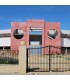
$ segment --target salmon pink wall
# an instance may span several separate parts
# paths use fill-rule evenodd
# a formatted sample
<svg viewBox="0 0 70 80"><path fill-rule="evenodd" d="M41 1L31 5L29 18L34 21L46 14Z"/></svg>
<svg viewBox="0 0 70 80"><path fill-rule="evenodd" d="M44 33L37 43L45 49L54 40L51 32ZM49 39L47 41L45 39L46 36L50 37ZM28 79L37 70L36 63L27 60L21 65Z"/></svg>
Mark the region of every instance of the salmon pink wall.
<svg viewBox="0 0 70 80"><path fill-rule="evenodd" d="M18 50L19 46L21 43L21 41L25 41L27 44L27 39L26 35L27 37L27 32L26 23L22 22L12 22L11 25L11 50ZM13 35L13 33L15 29L22 29L24 33L24 34L23 38L19 39L16 39Z"/></svg>
<svg viewBox="0 0 70 80"><path fill-rule="evenodd" d="M59 47L59 48L55 48L51 47L51 52L54 53L60 53L60 48L59 50L60 46L61 46L60 43L61 39L60 41L60 23L58 22L45 22L45 32L44 30L45 34L45 47L47 44L47 46L51 45L49 46L54 46ZM54 39L50 39L47 34L50 29L55 29L58 33L57 37ZM48 51L48 48L47 49Z"/></svg>
<svg viewBox="0 0 70 80"><path fill-rule="evenodd" d="M52 46L58 46L60 49L61 44L60 46L60 23L56 22L46 22L43 20L27 20L27 22L12 22L11 25L11 50L18 50L19 46L21 43L21 41L24 41L26 44L28 48L29 46L29 31L30 27L37 28L42 28L42 47L51 45ZM13 33L15 29L22 29L24 31L24 35L23 38L19 39L15 39L13 35ZM50 40L52 39L49 39L47 34L50 29L54 29L58 32L58 36L54 39ZM42 51L43 55L44 53L48 53L49 48L48 50L48 48L44 49L43 47ZM58 49L59 50L51 48L51 51L54 52L52 53L57 52L57 53L61 51Z"/></svg>

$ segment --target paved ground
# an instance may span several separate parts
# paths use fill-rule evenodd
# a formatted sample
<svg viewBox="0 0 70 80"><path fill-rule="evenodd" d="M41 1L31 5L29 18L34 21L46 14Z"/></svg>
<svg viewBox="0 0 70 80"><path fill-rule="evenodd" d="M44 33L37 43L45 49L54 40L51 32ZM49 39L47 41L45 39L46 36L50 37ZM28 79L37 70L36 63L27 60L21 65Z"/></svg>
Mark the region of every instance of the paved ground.
<svg viewBox="0 0 70 80"><path fill-rule="evenodd" d="M22 74L16 73L0 73L0 75L70 75L70 71L66 71L68 72L30 72Z"/></svg>
<svg viewBox="0 0 70 80"><path fill-rule="evenodd" d="M70 72L30 72L25 74L23 75L70 75Z"/></svg>

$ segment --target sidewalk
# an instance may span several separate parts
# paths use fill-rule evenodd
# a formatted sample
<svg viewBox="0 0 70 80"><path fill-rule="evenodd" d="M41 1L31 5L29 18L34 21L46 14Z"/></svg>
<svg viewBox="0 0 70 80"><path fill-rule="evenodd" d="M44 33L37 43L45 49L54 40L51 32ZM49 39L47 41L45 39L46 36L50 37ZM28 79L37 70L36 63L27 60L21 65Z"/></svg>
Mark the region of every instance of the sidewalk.
<svg viewBox="0 0 70 80"><path fill-rule="evenodd" d="M29 72L25 74L27 75L70 75L70 71L66 72Z"/></svg>
<svg viewBox="0 0 70 80"><path fill-rule="evenodd" d="M24 74L14 73L0 73L0 75L70 75L70 71L66 71L68 72L28 72Z"/></svg>

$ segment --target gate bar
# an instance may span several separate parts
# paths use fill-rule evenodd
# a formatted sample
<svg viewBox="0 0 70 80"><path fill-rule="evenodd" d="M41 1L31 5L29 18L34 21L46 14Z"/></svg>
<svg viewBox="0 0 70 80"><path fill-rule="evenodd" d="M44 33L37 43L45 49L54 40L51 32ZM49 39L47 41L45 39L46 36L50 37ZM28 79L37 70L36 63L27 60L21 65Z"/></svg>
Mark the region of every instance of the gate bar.
<svg viewBox="0 0 70 80"><path fill-rule="evenodd" d="M49 73L51 69L50 65L51 67L51 59L50 61L51 57L50 59L51 55L50 50L51 46L49 44Z"/></svg>
<svg viewBox="0 0 70 80"><path fill-rule="evenodd" d="M26 73L28 70L28 47L27 49L27 54L26 52L27 58L26 57L27 60L26 62L27 66Z"/></svg>

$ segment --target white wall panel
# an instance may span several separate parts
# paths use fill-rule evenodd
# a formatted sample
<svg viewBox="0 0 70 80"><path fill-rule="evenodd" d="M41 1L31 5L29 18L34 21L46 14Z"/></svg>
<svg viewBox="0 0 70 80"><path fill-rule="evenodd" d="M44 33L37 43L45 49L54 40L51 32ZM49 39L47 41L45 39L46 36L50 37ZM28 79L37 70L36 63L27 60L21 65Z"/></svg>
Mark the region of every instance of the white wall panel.
<svg viewBox="0 0 70 80"><path fill-rule="evenodd" d="M11 46L11 37L7 37L5 38L0 38L0 46Z"/></svg>
<svg viewBox="0 0 70 80"><path fill-rule="evenodd" d="M70 47L70 38L61 38L61 46L64 47Z"/></svg>
<svg viewBox="0 0 70 80"><path fill-rule="evenodd" d="M0 46L11 46L11 37L7 37L5 38L0 38ZM70 47L70 38L61 38L61 46L64 47Z"/></svg>

